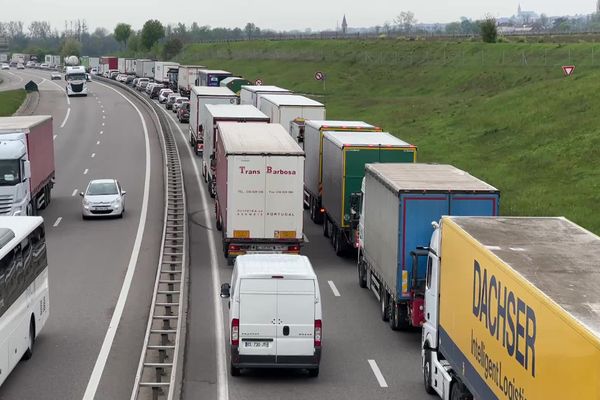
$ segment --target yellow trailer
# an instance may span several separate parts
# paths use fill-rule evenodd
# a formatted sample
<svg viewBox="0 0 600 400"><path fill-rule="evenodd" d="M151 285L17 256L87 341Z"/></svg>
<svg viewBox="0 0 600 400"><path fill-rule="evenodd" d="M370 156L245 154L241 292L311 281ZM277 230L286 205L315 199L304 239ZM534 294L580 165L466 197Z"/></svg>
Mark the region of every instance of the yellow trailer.
<svg viewBox="0 0 600 400"><path fill-rule="evenodd" d="M424 382L427 391L451 400L482 399L541 400L551 399L600 400L600 238L564 218L514 217L444 217L433 234L430 247L425 305L426 322L423 329L422 344Z"/></svg>

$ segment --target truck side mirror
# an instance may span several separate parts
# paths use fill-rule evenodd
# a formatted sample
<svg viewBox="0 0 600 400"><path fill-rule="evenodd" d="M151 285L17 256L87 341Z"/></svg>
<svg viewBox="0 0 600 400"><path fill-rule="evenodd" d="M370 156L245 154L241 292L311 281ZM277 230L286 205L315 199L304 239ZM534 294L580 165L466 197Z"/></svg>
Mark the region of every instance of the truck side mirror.
<svg viewBox="0 0 600 400"><path fill-rule="evenodd" d="M229 283L223 283L221 286L220 297L223 298L229 298L230 296L230 289L231 287Z"/></svg>

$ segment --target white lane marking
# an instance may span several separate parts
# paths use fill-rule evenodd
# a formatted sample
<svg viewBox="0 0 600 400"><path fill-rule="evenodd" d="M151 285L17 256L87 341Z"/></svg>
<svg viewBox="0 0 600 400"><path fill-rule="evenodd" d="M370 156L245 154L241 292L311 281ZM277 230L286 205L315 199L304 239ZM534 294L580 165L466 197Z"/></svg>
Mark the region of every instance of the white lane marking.
<svg viewBox="0 0 600 400"><path fill-rule="evenodd" d="M105 113L105 111L106 110L102 109L102 113Z"/></svg>
<svg viewBox="0 0 600 400"><path fill-rule="evenodd" d="M368 360L368 362L381 388L386 388L388 387L387 383L380 370L375 360Z"/></svg>
<svg viewBox="0 0 600 400"><path fill-rule="evenodd" d="M106 115L102 115L102 118L105 119L106 117Z"/></svg>
<svg viewBox="0 0 600 400"><path fill-rule="evenodd" d="M97 84L105 87L117 93L129 103L136 111L141 121L144 133L145 151L145 167L144 190L139 222L135 240L127 270L119 296L101 348L85 392L82 400L93 400L95 396L118 328L133 279L137 264L145 228L148 211L149 191L151 167L151 157L149 141L149 134L146 122L139 108L130 100L116 89L99 82Z"/></svg>
<svg viewBox="0 0 600 400"><path fill-rule="evenodd" d="M100 135L104 135L102 134L105 132L101 131L99 133Z"/></svg>
<svg viewBox="0 0 600 400"><path fill-rule="evenodd" d="M86 168L83 173L85 175L87 175L89 171L90 170Z"/></svg>
<svg viewBox="0 0 600 400"><path fill-rule="evenodd" d="M95 158L96 154L94 153L92 153L91 156L91 158Z"/></svg>
<svg viewBox="0 0 600 400"><path fill-rule="evenodd" d="M213 305L215 316L215 335L217 363L217 400L229 400L228 377L228 373L226 367L225 339L223 312L223 305L217 290L220 285L219 281L217 248L214 237L211 233L214 229L213 221L211 217L211 212L214 208L209 206L206 193L206 187L202 179L196 161L196 156L193 154L190 146L185 146L187 150L194 169L196 179L196 183L200 190L204 210L205 226L209 227L206 231L211 255L211 269L213 293ZM184 141L187 141L186 137L179 125L172 116L167 113L164 109L160 108L173 122Z"/></svg>
<svg viewBox="0 0 600 400"><path fill-rule="evenodd" d="M72 193L72 197L76 196L77 192L78 194L78 190L76 187Z"/></svg>
<svg viewBox="0 0 600 400"><path fill-rule="evenodd" d="M102 126L105 126L105 122L102 122Z"/></svg>
<svg viewBox="0 0 600 400"><path fill-rule="evenodd" d="M58 217L53 225L53 227L57 227L60 223L62 221L62 217Z"/></svg>
<svg viewBox="0 0 600 400"><path fill-rule="evenodd" d="M23 78L21 76L11 72L6 71L8 72L5 73L7 73L18 78L19 79L19 83L23 82Z"/></svg>
<svg viewBox="0 0 600 400"><path fill-rule="evenodd" d="M99 141L97 141L96 145L98 145L102 142Z"/></svg>
<svg viewBox="0 0 600 400"><path fill-rule="evenodd" d="M339 297L341 296L338 290L333 281L329 280L328 283L334 295L334 296Z"/></svg>
<svg viewBox="0 0 600 400"><path fill-rule="evenodd" d="M58 135L54 134L56 135L53 135L53 139L55 140L56 139Z"/></svg>
<svg viewBox="0 0 600 400"><path fill-rule="evenodd" d="M67 112L63 121L60 127L60 128L64 128L65 124L66 124L69 117L70 115L71 110L70 106L67 110Z"/></svg>

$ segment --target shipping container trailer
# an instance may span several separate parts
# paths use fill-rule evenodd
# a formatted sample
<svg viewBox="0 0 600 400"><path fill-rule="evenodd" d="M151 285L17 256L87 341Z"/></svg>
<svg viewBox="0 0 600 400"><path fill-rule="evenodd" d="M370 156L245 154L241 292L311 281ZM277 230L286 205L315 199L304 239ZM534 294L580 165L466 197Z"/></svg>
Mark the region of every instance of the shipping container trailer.
<svg viewBox="0 0 600 400"><path fill-rule="evenodd" d="M306 156L304 198L305 208L309 210L312 221L319 224L323 223L323 217L324 211L322 207L322 176L323 132L327 131L358 132L382 132L381 128L376 127L363 121L308 120L305 125L303 135L304 139L303 144Z"/></svg>
<svg viewBox="0 0 600 400"><path fill-rule="evenodd" d="M217 133L216 131L217 123L226 121L243 123L250 122L255 122L270 123L269 118L255 107L250 105L214 104L204 104L204 110L201 114L203 137L203 175L208 185L210 197L214 197L216 193L215 169L216 167L214 158L216 137Z"/></svg>
<svg viewBox="0 0 600 400"><path fill-rule="evenodd" d="M200 86L219 87L222 80L233 75L231 72L220 70L201 69L197 71L197 76L195 80L195 85Z"/></svg>
<svg viewBox="0 0 600 400"><path fill-rule="evenodd" d="M266 94L293 94L290 90L275 86L267 85L245 85L241 87L240 94L240 104L250 104L258 108L258 100L261 95Z"/></svg>
<svg viewBox="0 0 600 400"><path fill-rule="evenodd" d="M206 110L204 106L207 104L227 104L236 105L238 100L237 96L227 88L217 87L195 86L191 89L190 102L190 113L189 124L190 144L194 149L196 155L201 156L204 148L204 129L202 123ZM206 178L206 171L203 170L204 175Z"/></svg>
<svg viewBox="0 0 600 400"><path fill-rule="evenodd" d="M154 67L154 80L159 83L168 84L169 81L168 72L170 68L174 68L179 66L179 63L171 62L156 61Z"/></svg>
<svg viewBox="0 0 600 400"><path fill-rule="evenodd" d="M364 183L359 198L351 202L353 206L353 222L358 222L358 276L360 286L370 288L381 303L382 320L388 320L393 330L422 326L424 319L423 308L427 262L427 251L432 231L432 222L437 221L444 215L471 216L496 216L499 212L500 193L495 187L451 165L384 163L366 165Z"/></svg>
<svg viewBox="0 0 600 400"><path fill-rule="evenodd" d="M200 65L180 65L177 76L178 81L177 84L179 93L183 96L189 97L193 86L195 86L195 82L197 77L198 71L207 67Z"/></svg>
<svg viewBox="0 0 600 400"><path fill-rule="evenodd" d="M216 145L216 170L217 192L215 205L217 229L222 230L223 238L223 253L230 263L238 255L249 253L279 253L298 254L303 242L303 218L302 197L304 153L279 124L256 123L219 122L217 129L219 133Z"/></svg>
<svg viewBox="0 0 600 400"><path fill-rule="evenodd" d="M323 231L325 236L330 238L336 254L340 256L355 245L355 228L352 224L351 205L352 194L360 193L366 164L373 163L411 163L416 162L416 147L399 139L387 132L323 132L322 174L322 207L324 211L324 224Z"/></svg>
<svg viewBox="0 0 600 400"><path fill-rule="evenodd" d="M293 123L301 123L304 127L304 121L309 120L324 120L326 116L325 106L321 103L304 96L289 94L265 94L260 96L258 103L258 108L264 113L271 118L271 122L281 124L288 132L291 135ZM302 142L304 137L292 137L298 142Z"/></svg>
<svg viewBox="0 0 600 400"><path fill-rule="evenodd" d="M422 337L422 362L425 387L427 391L444 399L577 399L600 400L600 268L600 237L561 217L443 217L431 240L425 305L426 317Z"/></svg>

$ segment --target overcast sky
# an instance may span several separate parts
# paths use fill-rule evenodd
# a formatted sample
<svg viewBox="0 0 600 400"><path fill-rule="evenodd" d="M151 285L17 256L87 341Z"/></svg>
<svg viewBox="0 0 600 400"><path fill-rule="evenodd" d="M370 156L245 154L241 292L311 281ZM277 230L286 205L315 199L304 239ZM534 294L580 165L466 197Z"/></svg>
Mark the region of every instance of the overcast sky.
<svg viewBox="0 0 600 400"><path fill-rule="evenodd" d="M390 21L402 11L413 11L418 22L428 23L456 21L462 16L477 19L489 14L497 17L514 15L519 1L505 0L422 0L414 2L399 0L247 0L224 0L212 2L200 0L19 0L8 5L9 0L0 0L2 11L0 21L21 20L27 24L33 20L46 20L60 30L64 29L64 19L85 19L92 30L98 27L104 27L111 31L118 22L126 22L139 30L146 20L155 18L166 24L180 21L189 24L195 21L202 25L229 27L242 27L248 22L254 22L258 27L282 30L311 28L315 30L335 29L345 13L349 26L362 27L381 25L386 21ZM522 0L521 5L523 10L533 11L551 16L558 15L588 14L595 11L596 0Z"/></svg>

